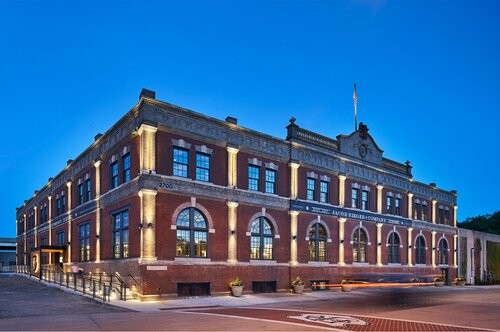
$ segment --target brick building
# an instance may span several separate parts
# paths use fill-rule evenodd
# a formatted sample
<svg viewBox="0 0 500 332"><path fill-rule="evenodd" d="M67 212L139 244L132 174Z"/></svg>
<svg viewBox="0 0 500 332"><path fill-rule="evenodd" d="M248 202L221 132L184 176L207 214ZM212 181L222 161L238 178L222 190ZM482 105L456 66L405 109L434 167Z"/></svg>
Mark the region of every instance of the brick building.
<svg viewBox="0 0 500 332"><path fill-rule="evenodd" d="M118 273L134 279L138 296L144 298L157 296L214 294L228 292L228 282L237 275L245 281L247 291L288 291L292 277L299 275L308 282L337 282L345 276L360 279L409 277L428 278L442 274L450 279L456 275L457 261L456 192L444 190L413 180L409 162L403 164L385 158L364 124L349 135L339 135L334 139L300 128L293 117L287 127L286 140L239 126L236 118L228 117L223 121L157 100L154 92L144 89L137 104L103 135L97 135L94 142L74 160L69 160L65 168L17 209L17 262L35 271L46 266L70 270L75 263L86 272Z"/></svg>

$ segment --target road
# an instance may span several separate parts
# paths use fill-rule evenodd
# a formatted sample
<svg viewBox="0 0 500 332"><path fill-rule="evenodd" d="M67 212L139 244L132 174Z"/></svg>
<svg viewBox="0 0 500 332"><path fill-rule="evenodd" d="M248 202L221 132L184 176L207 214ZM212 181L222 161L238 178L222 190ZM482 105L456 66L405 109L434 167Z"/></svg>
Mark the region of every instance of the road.
<svg viewBox="0 0 500 332"><path fill-rule="evenodd" d="M308 331L331 330L376 331L457 331L500 330L497 314L500 310L500 287L428 287L381 289L364 289L346 293L336 290L320 292L311 292L301 295L276 293L245 295L241 298L225 296L190 299L180 299L151 303L141 303L137 301L117 301L112 305L101 303L45 285L18 275L0 275L0 330L58 330L110 330L219 331Z"/></svg>

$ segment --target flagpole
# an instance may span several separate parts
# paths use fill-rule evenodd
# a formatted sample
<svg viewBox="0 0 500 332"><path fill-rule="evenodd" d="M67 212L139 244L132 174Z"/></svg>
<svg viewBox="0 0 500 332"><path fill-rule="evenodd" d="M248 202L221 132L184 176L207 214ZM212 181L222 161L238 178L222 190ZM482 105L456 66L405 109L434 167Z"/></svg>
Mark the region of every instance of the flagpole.
<svg viewBox="0 0 500 332"><path fill-rule="evenodd" d="M354 129L356 132L358 128L357 121L357 100L356 87L356 83L354 83L353 101L354 105Z"/></svg>

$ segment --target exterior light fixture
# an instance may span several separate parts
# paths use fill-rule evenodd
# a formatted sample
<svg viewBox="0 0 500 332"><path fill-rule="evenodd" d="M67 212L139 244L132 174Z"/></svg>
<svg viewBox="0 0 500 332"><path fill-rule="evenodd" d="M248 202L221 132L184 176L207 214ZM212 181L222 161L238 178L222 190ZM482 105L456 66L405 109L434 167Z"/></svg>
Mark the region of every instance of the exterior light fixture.
<svg viewBox="0 0 500 332"><path fill-rule="evenodd" d="M142 229L143 227L143 225L142 224L138 224L137 228L138 226L138 229Z"/></svg>
<svg viewBox="0 0 500 332"><path fill-rule="evenodd" d="M148 229L149 228L152 228L153 226L153 224L151 222L147 224Z"/></svg>
<svg viewBox="0 0 500 332"><path fill-rule="evenodd" d="M95 237L97 238L95 239L97 239L101 238L100 237L99 233L98 235L97 233Z"/></svg>
<svg viewBox="0 0 500 332"><path fill-rule="evenodd" d="M340 243L343 244L344 242L343 238L341 241L340 239Z"/></svg>
<svg viewBox="0 0 500 332"><path fill-rule="evenodd" d="M235 234L235 230L232 230L231 233L233 236Z"/></svg>
<svg viewBox="0 0 500 332"><path fill-rule="evenodd" d="M297 236L295 235L292 237L294 241L295 239L296 241Z"/></svg>

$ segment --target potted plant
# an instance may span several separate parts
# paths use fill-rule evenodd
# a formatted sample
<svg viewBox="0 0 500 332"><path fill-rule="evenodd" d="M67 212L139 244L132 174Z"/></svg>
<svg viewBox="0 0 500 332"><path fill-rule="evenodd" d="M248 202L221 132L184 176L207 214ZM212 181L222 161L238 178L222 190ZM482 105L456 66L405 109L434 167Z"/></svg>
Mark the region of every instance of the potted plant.
<svg viewBox="0 0 500 332"><path fill-rule="evenodd" d="M238 277L234 278L229 284L230 288L231 286L232 295L236 297L240 297L242 293L244 286L243 281Z"/></svg>
<svg viewBox="0 0 500 332"><path fill-rule="evenodd" d="M465 286L465 278L461 277L457 277L456 279L455 277L455 283L456 285L461 287Z"/></svg>
<svg viewBox="0 0 500 332"><path fill-rule="evenodd" d="M298 294L302 294L304 289L304 284L305 284L303 280L298 276L292 281L291 285L292 285L294 292L294 293Z"/></svg>
<svg viewBox="0 0 500 332"><path fill-rule="evenodd" d="M434 285L437 287L443 287L445 283L445 282L444 278L440 277L435 277L433 281L434 281Z"/></svg>
<svg viewBox="0 0 500 332"><path fill-rule="evenodd" d="M350 292L352 289L353 285L353 281L348 278L344 278L341 282L341 290L344 292Z"/></svg>

